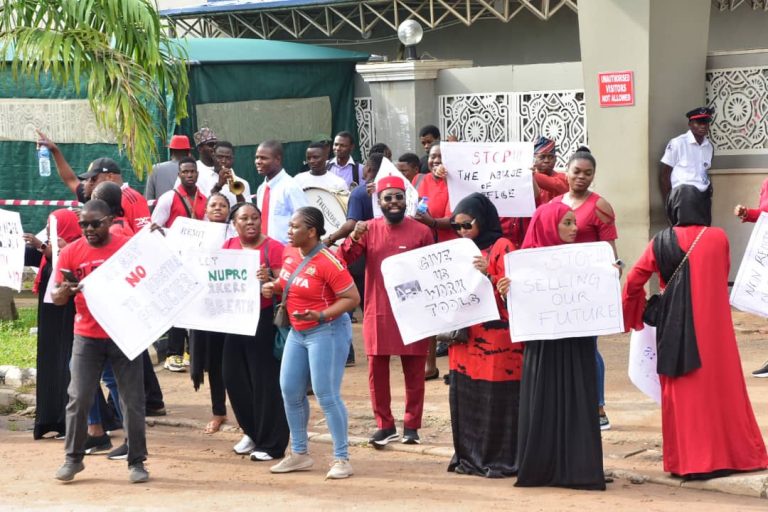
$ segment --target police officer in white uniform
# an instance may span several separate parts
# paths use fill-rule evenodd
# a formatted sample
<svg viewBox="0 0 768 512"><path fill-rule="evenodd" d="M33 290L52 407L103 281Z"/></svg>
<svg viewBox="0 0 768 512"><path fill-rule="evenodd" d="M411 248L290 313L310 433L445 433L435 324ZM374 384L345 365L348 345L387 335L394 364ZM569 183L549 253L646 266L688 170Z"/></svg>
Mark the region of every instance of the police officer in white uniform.
<svg viewBox="0 0 768 512"><path fill-rule="evenodd" d="M686 133L680 135L670 140L661 161L660 186L664 203L672 188L685 184L692 185L703 192L707 192L711 195L711 184L708 173L712 163L714 149L708 138L709 128L714 110L707 107L699 107L686 113L689 129Z"/></svg>

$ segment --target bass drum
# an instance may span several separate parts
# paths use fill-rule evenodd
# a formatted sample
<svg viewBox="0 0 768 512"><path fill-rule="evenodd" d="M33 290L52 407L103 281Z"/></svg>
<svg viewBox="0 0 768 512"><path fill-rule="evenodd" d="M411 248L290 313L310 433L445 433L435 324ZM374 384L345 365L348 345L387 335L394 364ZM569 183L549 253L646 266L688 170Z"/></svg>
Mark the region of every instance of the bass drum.
<svg viewBox="0 0 768 512"><path fill-rule="evenodd" d="M322 213L324 218L326 235L330 234L338 230L346 221L349 197L349 192L345 191L340 191L336 192L317 187L308 187L303 190L308 199L309 205L318 208Z"/></svg>

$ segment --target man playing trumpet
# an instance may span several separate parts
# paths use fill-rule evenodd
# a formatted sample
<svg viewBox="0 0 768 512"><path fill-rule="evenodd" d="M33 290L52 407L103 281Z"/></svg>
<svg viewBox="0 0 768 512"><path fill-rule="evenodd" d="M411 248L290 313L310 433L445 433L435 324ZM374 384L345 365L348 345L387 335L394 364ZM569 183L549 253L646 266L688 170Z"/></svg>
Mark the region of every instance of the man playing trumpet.
<svg viewBox="0 0 768 512"><path fill-rule="evenodd" d="M251 202L251 193L249 184L244 178L236 176L232 168L234 156L234 147L229 141L217 141L214 153L214 170L217 174L218 178L217 182L205 193L216 192L221 192L229 201L231 207L239 202Z"/></svg>

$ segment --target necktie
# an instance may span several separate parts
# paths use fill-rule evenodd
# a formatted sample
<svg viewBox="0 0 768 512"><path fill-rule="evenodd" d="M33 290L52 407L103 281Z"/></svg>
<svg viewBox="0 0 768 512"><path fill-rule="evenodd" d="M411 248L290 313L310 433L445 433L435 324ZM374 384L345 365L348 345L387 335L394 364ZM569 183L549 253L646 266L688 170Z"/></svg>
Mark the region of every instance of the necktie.
<svg viewBox="0 0 768 512"><path fill-rule="evenodd" d="M262 203L261 210L261 230L264 235L268 237L269 204L270 198L270 188L269 184L266 184Z"/></svg>

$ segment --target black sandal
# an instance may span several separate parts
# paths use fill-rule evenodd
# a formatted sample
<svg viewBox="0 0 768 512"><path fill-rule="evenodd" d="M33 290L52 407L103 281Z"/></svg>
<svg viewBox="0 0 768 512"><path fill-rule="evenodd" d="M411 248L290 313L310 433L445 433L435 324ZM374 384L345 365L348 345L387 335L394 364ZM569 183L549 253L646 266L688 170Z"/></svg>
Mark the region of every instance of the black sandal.
<svg viewBox="0 0 768 512"><path fill-rule="evenodd" d="M434 373L430 375L425 375L425 381L435 380L439 378L440 376L440 374L439 369L436 369Z"/></svg>

